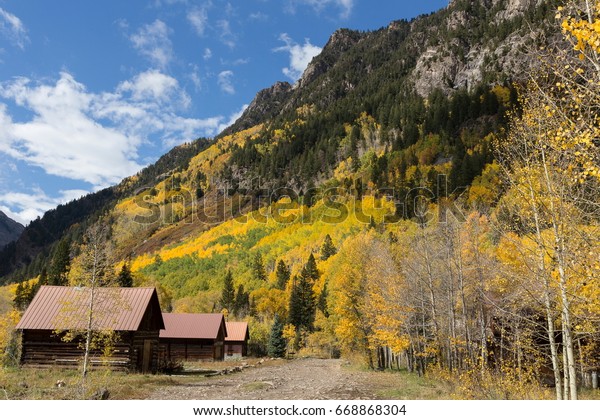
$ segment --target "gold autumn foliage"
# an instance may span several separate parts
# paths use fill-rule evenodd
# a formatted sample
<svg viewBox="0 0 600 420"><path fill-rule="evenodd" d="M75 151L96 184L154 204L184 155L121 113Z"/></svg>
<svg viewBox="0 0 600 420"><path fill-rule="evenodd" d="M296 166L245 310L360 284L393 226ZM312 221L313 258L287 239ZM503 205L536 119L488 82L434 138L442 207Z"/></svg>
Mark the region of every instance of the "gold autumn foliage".
<svg viewBox="0 0 600 420"><path fill-rule="evenodd" d="M221 219L195 218L193 203L201 202L215 212L219 203L231 207L240 196L219 197L212 182L225 167L234 149L254 140L271 127L258 126L222 138L192 159L188 168L179 168L164 176L151 191L120 201L113 211L113 239L126 256L137 284L156 284L174 312L219 312L225 273L231 271L235 288L248 294L249 308L241 317L249 321L254 351L264 350L274 318L285 320L284 336L289 348L300 346L298 354L325 357L359 355L369 368L404 368L422 375L432 372L443 378L454 377L461 383L456 392L457 398L539 398L576 399L583 382L600 368L600 116L600 1L592 2L568 2L556 12L560 27L571 48L551 44L538 51L539 75L520 88L520 109L509 112L508 132L487 136L482 143L494 145L497 160L485 166L464 195L437 202L432 198L416 203L415 218L398 220L396 203L385 196L367 193L359 197L326 187L367 178L384 149L378 121L364 111L340 133L341 148L360 147L360 153L340 159L310 208L300 199L283 198L266 206L242 206ZM407 147L416 159L405 167L405 180L419 185L423 172L450 173L453 163L438 158L447 154L439 134L429 134ZM306 293L315 299L313 325L297 327L291 324L292 293L312 254L318 271ZM274 143L291 140L292 132L318 110L313 104L297 108L296 119L270 131ZM0 349L7 348L18 314L0 296ZM151 226L134 222L143 201L159 207L161 220ZM199 180L205 196L188 202L177 200ZM469 155L483 154L484 145L468 138L467 130L461 133ZM492 91L501 104L509 104L511 89L497 85ZM280 261L289 268L290 280L281 285L275 270ZM328 235L338 252L321 257L321 247ZM268 153L273 143L260 143L256 148L259 154ZM71 279L81 274L79 258L74 259ZM256 276L255 263L260 259L267 276ZM358 131L363 142L358 146L352 144ZM549 386L532 391L533 383ZM142 232L148 243L137 241Z"/></svg>

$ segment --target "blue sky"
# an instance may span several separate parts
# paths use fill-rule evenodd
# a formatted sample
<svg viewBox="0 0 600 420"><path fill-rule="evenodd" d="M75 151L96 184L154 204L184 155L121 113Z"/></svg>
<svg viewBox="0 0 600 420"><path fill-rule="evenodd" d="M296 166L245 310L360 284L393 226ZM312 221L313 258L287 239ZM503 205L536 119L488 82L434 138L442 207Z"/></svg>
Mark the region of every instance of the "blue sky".
<svg viewBox="0 0 600 420"><path fill-rule="evenodd" d="M423 0L416 2L393 0L199 0L77 0L0 0L0 211L25 224L57 205L116 183L151 163L175 145L201 137L212 137L236 119L258 91L280 80L295 82L312 57L319 53L333 31L341 27L364 30L375 30L396 19L407 19L445 7L449 0Z"/></svg>

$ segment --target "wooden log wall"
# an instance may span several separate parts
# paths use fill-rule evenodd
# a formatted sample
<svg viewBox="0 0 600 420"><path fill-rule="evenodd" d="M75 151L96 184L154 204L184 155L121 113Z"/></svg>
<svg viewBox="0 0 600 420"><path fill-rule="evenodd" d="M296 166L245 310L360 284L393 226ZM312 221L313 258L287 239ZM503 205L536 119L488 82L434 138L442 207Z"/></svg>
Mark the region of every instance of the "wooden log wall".
<svg viewBox="0 0 600 420"><path fill-rule="evenodd" d="M27 330L23 332L22 342L21 363L27 366L46 367L57 366L79 368L83 360L84 352L81 340L76 340L69 342L62 341L60 336L51 331L39 330ZM150 352L148 370L155 373L158 369L159 353L159 336L158 331L138 331L134 332L119 332L119 341L114 344L111 354L107 356L103 355L101 351L93 351L90 359L92 368L97 367L108 367L115 370L142 371L143 365L144 345L149 341Z"/></svg>
<svg viewBox="0 0 600 420"><path fill-rule="evenodd" d="M131 358L134 370L139 371L143 371L143 360L144 346L147 339L151 342L151 353L149 370L154 373L158 370L160 353L159 344L159 330L151 331L137 331L129 333L131 338L131 342L132 354Z"/></svg>
<svg viewBox="0 0 600 420"><path fill-rule="evenodd" d="M25 366L46 367L59 366L73 368L79 368L83 361L84 352L82 344L80 340L76 340L69 342L62 341L59 336L50 331L32 330L23 332L21 362ZM131 347L129 343L121 341L114 345L112 354L108 357L104 356L101 351L92 351L90 360L92 368L106 366L116 370L127 370L131 369Z"/></svg>
<svg viewBox="0 0 600 420"><path fill-rule="evenodd" d="M161 353L161 357L163 360L180 361L210 361L214 360L215 354L215 347L212 341L208 340L180 340L162 339L160 345Z"/></svg>
<svg viewBox="0 0 600 420"><path fill-rule="evenodd" d="M241 357L246 356L244 346L242 343L226 343L225 346L225 358L230 358Z"/></svg>

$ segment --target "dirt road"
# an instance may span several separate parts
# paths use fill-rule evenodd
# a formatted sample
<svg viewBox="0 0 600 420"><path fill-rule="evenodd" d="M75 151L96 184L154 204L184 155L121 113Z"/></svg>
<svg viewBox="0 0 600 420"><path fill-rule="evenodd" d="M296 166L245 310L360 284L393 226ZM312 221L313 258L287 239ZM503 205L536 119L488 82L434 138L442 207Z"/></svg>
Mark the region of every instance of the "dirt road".
<svg viewBox="0 0 600 420"><path fill-rule="evenodd" d="M376 394L385 384L372 375L376 373L352 370L343 366L344 362L340 360L298 359L289 361L277 360L267 362L259 366L245 369L241 372L208 378L199 378L195 381L184 384L167 386L153 392L147 399L158 400L162 399L181 400L203 399L208 400L310 400L327 399L346 400L373 399L382 398Z"/></svg>

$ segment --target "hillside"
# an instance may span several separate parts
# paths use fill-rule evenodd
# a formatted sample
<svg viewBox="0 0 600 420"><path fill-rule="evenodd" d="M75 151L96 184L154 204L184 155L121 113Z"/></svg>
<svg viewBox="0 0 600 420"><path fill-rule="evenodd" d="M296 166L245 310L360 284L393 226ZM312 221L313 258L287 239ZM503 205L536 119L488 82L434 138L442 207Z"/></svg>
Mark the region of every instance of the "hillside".
<svg viewBox="0 0 600 420"><path fill-rule="evenodd" d="M518 1L453 1L447 9L409 21L395 21L375 31L365 32L342 29L335 32L295 85L279 82L259 93L240 118L212 142L202 139L176 148L139 173L115 186L59 207L30 224L19 239L0 252L0 275L8 282L34 277L47 265L61 236L79 243L83 231L103 214L112 214L118 258L139 258L159 252L165 246L190 241L211 227L240 214L254 210L287 195L306 204L322 188L345 188L345 192L389 190L396 201L403 203L403 217L413 217L414 186L437 190L437 177L443 174L449 179L444 194L469 186L491 160L490 135L503 127L505 111L516 104L516 92L511 82L520 80L530 63L525 48L535 37L528 28L535 27L543 33L554 10L550 2Z"/></svg>
<svg viewBox="0 0 600 420"><path fill-rule="evenodd" d="M501 385L517 396L522 385L536 381L553 384L559 398L577 398L577 383L600 365L598 283L600 160L597 148L598 54L597 15L589 27L578 9L558 9L552 0L454 0L446 9L409 21L398 21L366 33L343 28L335 32L295 85L279 82L261 91L237 121L213 140L201 139L175 149L152 166L119 185L48 212L0 255L1 272L6 283L36 278L43 283L45 267L54 280L78 284L85 279L81 248L83 232L98 221L110 234L110 268L101 273L110 283L118 273L131 276L134 285L157 285L164 310L180 312L225 311L229 317L249 320L253 352L266 354L274 319L285 320L287 345L304 354L328 356L341 352L359 354L368 367L391 367L403 353L407 369L424 374L432 363L449 372L463 371L465 390ZM575 54L570 41L577 49L591 54Z"/></svg>
<svg viewBox="0 0 600 420"><path fill-rule="evenodd" d="M455 0L444 10L409 21L393 21L386 27L369 33L342 29L335 32L295 85L279 82L259 93L241 117L210 144L204 139L176 148L134 177L125 180L119 185L58 207L29 225L21 238L0 253L0 275L8 282L37 275L52 253L52 244L65 235L77 241L85 227L104 212L126 206L118 201L141 200L140 191L145 188L153 192L172 184L174 190L186 189L184 208L168 202L174 194L166 192L159 206L163 223L134 228L131 238L137 243L132 246L126 238L120 248L145 253L205 230L211 217L202 217L190 224L191 203L197 199L199 208L216 208L224 190L227 204L231 194L238 193L241 201L225 218L232 217L241 210L256 209L252 199L265 194L255 186L268 190L291 188L296 196L329 180L351 185L359 179L378 188L394 189L396 198L405 196L413 185L429 181L406 176L406 170L417 161L431 181L440 172L449 176L449 191L469 185L491 159L486 136L502 125L504 111L514 104L515 96L510 81L520 80L530 63L525 47L534 37L528 29L535 26L542 33L553 10L549 1L477 1ZM187 221L177 226L169 222L182 220Z"/></svg>
<svg viewBox="0 0 600 420"><path fill-rule="evenodd" d="M0 248L9 243L17 239L20 235L24 228L21 224L11 219L2 212L0 210Z"/></svg>

